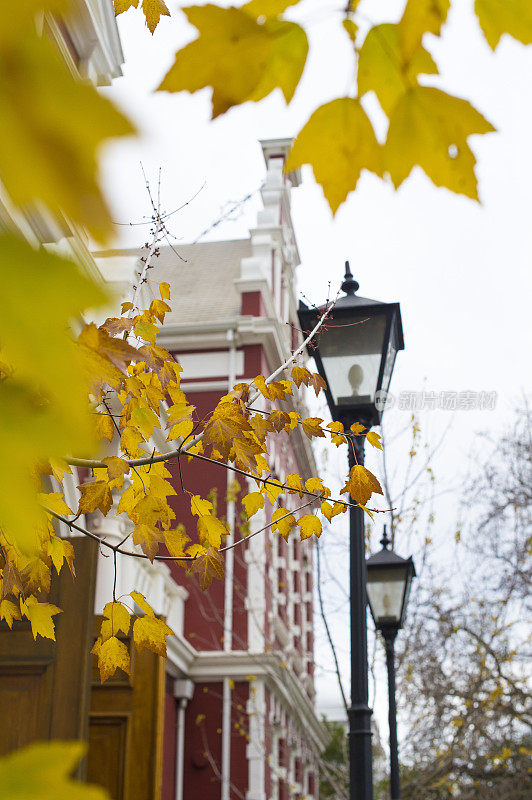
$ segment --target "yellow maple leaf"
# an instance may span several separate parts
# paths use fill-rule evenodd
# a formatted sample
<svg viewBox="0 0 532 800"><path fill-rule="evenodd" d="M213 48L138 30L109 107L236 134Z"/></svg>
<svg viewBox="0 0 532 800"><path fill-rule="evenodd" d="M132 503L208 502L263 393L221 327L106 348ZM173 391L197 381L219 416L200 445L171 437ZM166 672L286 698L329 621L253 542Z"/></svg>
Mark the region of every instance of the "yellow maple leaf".
<svg viewBox="0 0 532 800"><path fill-rule="evenodd" d="M73 564L74 560L74 550L72 544L67 540L54 535L50 539L47 546L47 552L51 559L58 574L62 567L64 560L66 560L69 566L71 572L75 577L75 572Z"/></svg>
<svg viewBox="0 0 532 800"><path fill-rule="evenodd" d="M198 535L201 543L205 544L206 541L210 547L218 550L221 546L222 537L227 535L228 531L224 524L218 519L216 517L209 515L199 516L197 524Z"/></svg>
<svg viewBox="0 0 532 800"><path fill-rule="evenodd" d="M330 496L331 492L323 483L321 479L317 477L311 477L305 481L305 487L307 491L316 494L322 495L326 498Z"/></svg>
<svg viewBox="0 0 532 800"><path fill-rule="evenodd" d="M209 515L213 509L213 504L208 500L203 499L200 495L192 495L190 503L191 513L196 516L200 517L204 515Z"/></svg>
<svg viewBox="0 0 532 800"><path fill-rule="evenodd" d="M350 426L350 429L353 434L357 435L361 433L367 429L364 426L357 422L356 422Z"/></svg>
<svg viewBox="0 0 532 800"><path fill-rule="evenodd" d="M108 138L133 134L132 126L121 113L88 82L76 81L66 64L57 52L49 36L39 37L34 20L19 36L13 37L8 46L0 47L0 172L4 186L17 206L26 206L37 201L43 203L58 220L63 220L63 215L87 228L101 241L110 233L112 225L107 207L98 185L97 151ZM41 286L40 282L33 287L37 298ZM68 107L70 114L63 114Z"/></svg>
<svg viewBox="0 0 532 800"><path fill-rule="evenodd" d="M365 111L356 99L344 96L323 105L316 110L296 137L285 165L286 172L296 169L304 164L311 164L316 181L322 186L325 196L334 214L350 192L355 189L362 170L366 169L381 176L380 149L372 125ZM324 140L328 143L327 148L322 147Z"/></svg>
<svg viewBox="0 0 532 800"><path fill-rule="evenodd" d="M351 469L346 484L342 490L342 493L349 492L353 500L364 507L373 493L384 494L378 480L367 468L361 465L354 465Z"/></svg>
<svg viewBox="0 0 532 800"><path fill-rule="evenodd" d="M307 369L303 367L296 365L291 369L291 375L298 389L302 383L307 386L309 385L312 377L311 372Z"/></svg>
<svg viewBox="0 0 532 800"><path fill-rule="evenodd" d="M311 439L315 437L320 437L325 438L325 434L320 426L324 419L318 418L307 418L302 420L302 424L303 430L308 438Z"/></svg>
<svg viewBox="0 0 532 800"><path fill-rule="evenodd" d="M162 300L170 299L170 284L167 282L163 282L159 283L159 289L160 295Z"/></svg>
<svg viewBox="0 0 532 800"><path fill-rule="evenodd" d="M4 598L0 602L0 620L5 620L11 630L14 619L15 620L20 620L21 616L20 611L17 605L10 601Z"/></svg>
<svg viewBox="0 0 532 800"><path fill-rule="evenodd" d="M527 44L532 43L532 7L529 0L505 0L501 2L497 0L475 0L475 11L485 37L490 47L495 50L503 34L507 33L520 42Z"/></svg>
<svg viewBox="0 0 532 800"><path fill-rule="evenodd" d="M164 538L167 549L170 555L175 557L184 555L184 549L186 545L190 540L190 538L186 533L183 525L180 525L176 528L164 532Z"/></svg>
<svg viewBox="0 0 532 800"><path fill-rule="evenodd" d="M147 26L151 33L153 34L160 20L161 15L170 16L170 12L163 0L142 0L142 10L144 14ZM115 13L117 16L132 7L137 8L139 4L139 0L114 0Z"/></svg>
<svg viewBox="0 0 532 800"><path fill-rule="evenodd" d="M134 506L129 513L130 518L138 525L143 524L153 527L159 523L163 529L167 529L174 518L175 520L175 514L164 498L153 494L143 495Z"/></svg>
<svg viewBox="0 0 532 800"><path fill-rule="evenodd" d="M301 530L300 537L302 541L314 535L318 538L321 536L322 530L322 524L319 518L312 514L306 514L299 518L297 525Z"/></svg>
<svg viewBox="0 0 532 800"><path fill-rule="evenodd" d="M101 637L103 641L107 640L111 636L116 636L120 631L127 635L130 628L130 615L128 610L121 602L115 601L106 603L104 610L104 617L107 618L102 621L101 632Z"/></svg>
<svg viewBox="0 0 532 800"><path fill-rule="evenodd" d="M477 184L474 168L476 160L467 142L468 135L494 132L493 126L467 101L447 94L436 88L420 86L410 89L402 96L392 112L385 149L385 166L396 188L406 179L415 165L419 165L425 172L434 184L478 200Z"/></svg>
<svg viewBox="0 0 532 800"><path fill-rule="evenodd" d="M109 796L104 788L74 780L70 776L88 748L84 742L48 741L35 743L13 751L0 759L0 797L12 800L74 800L109 800Z"/></svg>
<svg viewBox="0 0 532 800"><path fill-rule="evenodd" d="M65 474L73 474L70 466L64 459L51 457L49 461L52 472L57 481L61 483L63 479Z"/></svg>
<svg viewBox="0 0 532 800"><path fill-rule="evenodd" d="M26 600L21 602L21 613L29 619L34 640L38 635L55 641L55 626L52 617L63 612L59 608L54 605L47 603L41 603L33 596L29 596Z"/></svg>
<svg viewBox="0 0 532 800"><path fill-rule="evenodd" d="M146 615L147 616L137 618L133 625L133 636L136 647L139 649L145 648L166 658L166 636L170 635L174 635L174 631L167 625L165 621L154 616Z"/></svg>
<svg viewBox="0 0 532 800"><path fill-rule="evenodd" d="M212 547L197 556L196 560L192 564L189 570L190 574L197 574L199 579L201 589L206 590L210 585L214 578L222 580L224 576L224 564L222 554Z"/></svg>
<svg viewBox="0 0 532 800"><path fill-rule="evenodd" d="M408 0L402 17L399 24L401 50L406 62L410 62L414 57L426 32L439 36L443 25L445 23L450 6L450 0Z"/></svg>
<svg viewBox="0 0 532 800"><path fill-rule="evenodd" d="M77 486L81 493L77 510L78 514L85 513L91 513L98 509L106 516L109 511L113 502L112 492L109 487L109 482L102 480L98 480Z"/></svg>
<svg viewBox="0 0 532 800"><path fill-rule="evenodd" d="M298 0L251 0L242 6L242 9L256 18L263 17L267 19L280 16L285 12L287 8L296 4L297 4Z"/></svg>
<svg viewBox="0 0 532 800"><path fill-rule="evenodd" d="M108 441L112 441L115 431L112 418L108 413L96 413L94 417L95 423L95 435L98 440L103 439L107 439Z"/></svg>
<svg viewBox="0 0 532 800"><path fill-rule="evenodd" d="M279 508L272 513L271 520L271 526L272 530L278 532L287 542L290 531L296 524L295 517L287 509Z"/></svg>
<svg viewBox="0 0 532 800"><path fill-rule="evenodd" d="M357 76L360 97L369 91L374 91L385 113L389 115L399 99L409 86L415 85L418 74L438 74L438 69L429 52L420 45L411 58L407 59L401 54L399 38L399 26L389 23L384 23L370 29L360 50Z"/></svg>
<svg viewBox="0 0 532 800"><path fill-rule="evenodd" d="M327 428L331 431L331 442L335 444L337 447L346 442L347 440L343 434L344 430L344 426L341 422L333 421L327 424Z"/></svg>
<svg viewBox="0 0 532 800"><path fill-rule="evenodd" d="M258 101L265 97L279 86L287 103L291 101L301 78L305 66L309 48L307 36L303 28L296 23L272 18L262 24L271 37L271 52L262 78L251 94L249 100ZM243 7L249 12L249 5Z"/></svg>
<svg viewBox="0 0 532 800"><path fill-rule="evenodd" d="M285 479L285 485L290 487L289 492L291 494L298 493L301 498L303 494L303 484L301 476L298 474L288 474Z"/></svg>
<svg viewBox="0 0 532 800"><path fill-rule="evenodd" d="M68 515L73 513L64 500L63 492L50 492L48 493L38 493L38 498L41 505L61 515Z"/></svg>
<svg viewBox="0 0 532 800"><path fill-rule="evenodd" d="M270 503L274 503L283 491L282 484L276 479L273 478L268 480L268 482L264 484L264 491Z"/></svg>
<svg viewBox="0 0 532 800"><path fill-rule="evenodd" d="M371 431L366 434L366 440L374 447L378 449L382 450L381 438L380 434L375 432Z"/></svg>
<svg viewBox="0 0 532 800"><path fill-rule="evenodd" d="M163 91L177 92L186 90L192 92L212 85L213 118L223 113L233 106L248 101L263 78L272 54L273 44L272 37L268 30L244 11L233 7L223 8L210 4L202 6L193 6L182 9L190 23L198 29L199 37L177 52L175 62L158 88Z"/></svg>
<svg viewBox="0 0 532 800"><path fill-rule="evenodd" d="M91 651L97 656L101 682L103 683L115 673L117 668L130 675L130 658L127 646L115 636L114 635L102 642L99 638Z"/></svg>
<svg viewBox="0 0 532 800"><path fill-rule="evenodd" d="M144 554L147 555L152 563L155 556L158 552L159 548L159 544L162 539L162 533L152 525L143 523L138 523L133 530L133 543L140 546Z"/></svg>
<svg viewBox="0 0 532 800"><path fill-rule="evenodd" d="M146 600L143 594L133 589L129 594L138 606L143 610L146 615L151 616L155 616L154 612L150 604Z"/></svg>
<svg viewBox="0 0 532 800"><path fill-rule="evenodd" d="M263 495L259 492L252 492L242 498L242 504L244 507L248 519L258 512L260 509L264 508L265 501Z"/></svg>
<svg viewBox="0 0 532 800"><path fill-rule="evenodd" d="M144 437L137 429L127 425L123 430L121 436L121 450L130 457L136 456L144 452L139 446L144 441Z"/></svg>
<svg viewBox="0 0 532 800"><path fill-rule="evenodd" d="M107 467L108 475L110 482L112 482L113 488L121 488L124 482L125 476L129 474L130 468L126 460L115 456L111 456L103 459L103 463L105 463Z"/></svg>

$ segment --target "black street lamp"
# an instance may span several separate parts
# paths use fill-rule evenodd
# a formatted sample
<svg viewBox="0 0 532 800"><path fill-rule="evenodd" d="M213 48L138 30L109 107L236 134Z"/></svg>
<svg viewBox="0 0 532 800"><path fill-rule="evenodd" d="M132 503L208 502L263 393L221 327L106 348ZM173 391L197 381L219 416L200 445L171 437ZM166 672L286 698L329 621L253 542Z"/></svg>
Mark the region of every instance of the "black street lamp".
<svg viewBox="0 0 532 800"><path fill-rule="evenodd" d="M404 348L400 310L398 303L385 303L356 296L359 284L354 280L347 261L342 289L346 294L337 301L333 311L319 335L319 344L309 346L309 352L315 359L319 373L327 384L327 400L333 420L342 422L346 430L357 421L367 429L379 423L385 405L382 393L388 390L397 351ZM351 703L349 718L350 800L373 800L371 734L371 710L368 705L367 614L365 546L363 510L353 506L350 510L350 624L351 646ZM310 308L301 302L298 313L302 330L313 330L324 308ZM355 463L364 464L364 437L353 437L354 453L352 447L348 447L349 471Z"/></svg>
<svg viewBox="0 0 532 800"><path fill-rule="evenodd" d="M395 672L394 645L397 632L403 625L412 580L416 574L412 558L405 559L388 549L390 543L384 526L383 538L381 540L382 550L369 558L366 563L367 573L367 596L375 626L382 634L385 644L388 679L389 707L390 771L390 800L400 800L400 781L399 770L395 689Z"/></svg>

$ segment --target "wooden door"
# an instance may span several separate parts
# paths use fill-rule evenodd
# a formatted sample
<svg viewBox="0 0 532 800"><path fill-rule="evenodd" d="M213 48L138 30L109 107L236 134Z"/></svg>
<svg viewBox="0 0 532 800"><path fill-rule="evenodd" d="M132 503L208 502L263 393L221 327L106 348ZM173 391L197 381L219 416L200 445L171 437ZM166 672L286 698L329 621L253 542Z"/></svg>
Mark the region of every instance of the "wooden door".
<svg viewBox="0 0 532 800"><path fill-rule="evenodd" d="M0 622L0 755L36 740L57 739L87 739L90 686L90 651L92 639L97 547L95 542L88 539L72 538L71 542L74 548L77 577L74 579L66 567L53 579L49 596L43 599L60 607L64 612L55 617L56 631L56 642L39 637L34 641L28 620L14 622L12 631L5 622ZM84 777L85 767L83 762L77 772L77 777Z"/></svg>
<svg viewBox="0 0 532 800"><path fill-rule="evenodd" d="M131 676L119 670L102 685L95 664L93 668L89 725L89 741L87 781L105 786L113 800L160 800L161 792L163 748L165 667L163 658L145 650L138 652L134 648L129 637L122 637L131 655ZM98 635L101 618L96 618L94 638Z"/></svg>

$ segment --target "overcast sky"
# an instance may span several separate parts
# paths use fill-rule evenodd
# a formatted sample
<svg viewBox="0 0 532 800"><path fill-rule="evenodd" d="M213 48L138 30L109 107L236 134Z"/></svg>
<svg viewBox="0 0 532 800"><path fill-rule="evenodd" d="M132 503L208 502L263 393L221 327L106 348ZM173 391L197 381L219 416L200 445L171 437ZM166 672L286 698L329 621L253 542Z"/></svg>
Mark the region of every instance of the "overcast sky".
<svg viewBox="0 0 532 800"><path fill-rule="evenodd" d="M530 382L531 327L530 323L532 230L530 196L532 172L532 50L504 37L494 55L481 36L472 10L473 0L457 1L440 40L426 35L425 44L435 57L442 75L425 81L472 101L499 132L470 140L478 159L477 172L482 205L437 188L417 169L399 191L366 173L334 220L309 168L303 168L303 185L293 192L293 217L302 263L298 271L299 286L314 302L325 299L328 281L340 282L345 259L349 259L363 296L401 303L406 349L398 357L391 390L397 396L406 391L497 391L495 411L423 411L421 420L428 438L435 442L452 422L434 464L442 488L461 485L462 477L470 469L470 453L482 451L478 430L502 431ZM153 38L144 26L141 14L131 10L118 19L125 56L124 76L103 92L126 110L144 135L138 140L109 147L104 157L104 178L117 222L139 221L149 211L139 161L153 180L162 166L163 203L168 210L186 202L205 184L197 199L174 218L174 233L184 242L193 241L235 201L258 189L265 170L258 139L294 136L317 105L345 94L353 61L349 43L339 24L342 3L338 0L306 0L291 16L307 28L312 48L303 81L289 109L277 91L259 105L246 104L210 122L210 90L172 95L152 93L173 60L174 52L196 33L171 0L172 19L163 18ZM208 233L206 238L237 238L246 236L261 203L256 193L235 218ZM359 9L375 22L392 19L404 5L396 0L363 0ZM459 498L449 495L439 506L438 536L452 538ZM347 671L346 606L333 615L344 667ZM338 704L338 696L328 672L318 679L320 702ZM116 226L121 245L142 245L142 229ZM319 637L317 661L330 666L323 638ZM409 412L390 413L390 426L400 428ZM328 599L332 611L338 600L332 589ZM403 454L395 447L400 472ZM368 110L376 108L369 98Z"/></svg>

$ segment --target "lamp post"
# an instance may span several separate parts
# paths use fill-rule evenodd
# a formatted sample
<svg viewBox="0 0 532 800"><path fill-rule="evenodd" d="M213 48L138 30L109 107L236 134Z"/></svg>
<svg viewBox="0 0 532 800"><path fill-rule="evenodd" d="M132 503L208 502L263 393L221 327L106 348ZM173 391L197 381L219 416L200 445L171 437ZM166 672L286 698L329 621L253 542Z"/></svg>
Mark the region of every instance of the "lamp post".
<svg viewBox="0 0 532 800"><path fill-rule="evenodd" d="M384 526L383 538L381 540L382 550L368 559L366 563L367 575L367 596L375 626L381 633L384 639L388 677L389 712L390 766L390 800L400 800L400 784L398 751L395 686L395 669L394 646L397 633L403 625L412 580L416 574L412 558L405 559L388 549L390 543Z"/></svg>
<svg viewBox="0 0 532 800"><path fill-rule="evenodd" d="M398 303L385 303L360 297L356 293L360 285L354 280L347 261L342 288L345 295L338 300L330 317L320 334L318 346L309 346L309 353L314 357L319 372L327 384L326 397L333 420L342 422L346 430L357 421L367 429L380 422L383 409L382 392L388 390L397 351L404 348L400 310ZM368 705L368 687L365 543L363 511L358 507L350 507L350 625L351 647L351 705L349 713L350 800L373 800L371 733L371 710ZM298 313L302 330L312 330L324 308L310 308L301 302ZM355 463L364 464L364 437L354 437L354 450L348 446L349 471Z"/></svg>

